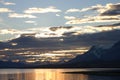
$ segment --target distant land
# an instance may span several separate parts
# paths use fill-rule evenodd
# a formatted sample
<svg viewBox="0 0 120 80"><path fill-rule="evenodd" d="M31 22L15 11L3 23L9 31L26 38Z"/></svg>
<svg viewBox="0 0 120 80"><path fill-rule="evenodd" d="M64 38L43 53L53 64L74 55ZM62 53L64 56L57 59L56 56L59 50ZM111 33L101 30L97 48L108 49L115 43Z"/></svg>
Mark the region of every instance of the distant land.
<svg viewBox="0 0 120 80"><path fill-rule="evenodd" d="M57 64L53 64L41 65L37 65L29 64L21 63L9 62L11 61L6 62L0 61L0 68L119 68L120 66L120 41L117 42L111 47L107 49L102 48L104 47L98 46L93 46L85 53L81 55L76 56L74 59L72 59L69 61L65 63Z"/></svg>

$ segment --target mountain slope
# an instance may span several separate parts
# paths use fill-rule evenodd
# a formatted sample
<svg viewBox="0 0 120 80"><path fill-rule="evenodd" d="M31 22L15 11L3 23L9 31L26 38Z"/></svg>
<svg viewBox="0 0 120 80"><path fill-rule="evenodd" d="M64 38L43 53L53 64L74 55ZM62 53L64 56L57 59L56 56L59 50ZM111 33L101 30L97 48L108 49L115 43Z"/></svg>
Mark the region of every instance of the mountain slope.
<svg viewBox="0 0 120 80"><path fill-rule="evenodd" d="M15 39L5 42L1 42L0 45L0 49L9 48L35 48L48 47L46 48L52 47L56 47L61 45L59 45L60 43L63 44L58 40L60 39L45 38L47 39L32 37L34 36L22 36L18 38L15 38ZM17 45L12 45L15 44Z"/></svg>
<svg viewBox="0 0 120 80"><path fill-rule="evenodd" d="M112 47L108 49L104 49L100 47L97 47L93 46L89 51L82 55L79 55L75 58L66 63L66 67L68 65L72 67L120 67L120 62L119 64L120 58L120 41L116 43L112 46Z"/></svg>
<svg viewBox="0 0 120 80"><path fill-rule="evenodd" d="M119 62L120 60L120 41L119 41L113 45L106 53L107 54L105 54L101 57L105 60L103 61L109 61L114 62L112 61L116 62L114 61Z"/></svg>

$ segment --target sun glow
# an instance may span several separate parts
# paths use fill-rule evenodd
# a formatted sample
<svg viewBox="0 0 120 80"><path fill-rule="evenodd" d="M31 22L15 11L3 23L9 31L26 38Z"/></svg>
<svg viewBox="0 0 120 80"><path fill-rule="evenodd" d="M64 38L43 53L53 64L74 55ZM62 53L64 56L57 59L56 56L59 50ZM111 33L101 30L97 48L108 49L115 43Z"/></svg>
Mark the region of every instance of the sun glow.
<svg viewBox="0 0 120 80"><path fill-rule="evenodd" d="M53 53L55 54L51 53L44 53L46 54L41 54L41 56L51 57L56 56L65 56L65 54L59 54L55 53L57 54Z"/></svg>

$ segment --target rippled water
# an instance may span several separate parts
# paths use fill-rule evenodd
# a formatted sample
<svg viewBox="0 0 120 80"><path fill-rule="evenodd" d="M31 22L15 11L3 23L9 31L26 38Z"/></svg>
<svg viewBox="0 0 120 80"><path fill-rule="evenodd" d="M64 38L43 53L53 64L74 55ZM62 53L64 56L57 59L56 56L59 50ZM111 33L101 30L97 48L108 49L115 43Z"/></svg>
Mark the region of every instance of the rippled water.
<svg viewBox="0 0 120 80"><path fill-rule="evenodd" d="M120 76L116 75L111 76L113 75L108 76L110 75L103 75L105 76L101 75L92 75L84 74L76 73L78 74L74 73L63 73L66 72L70 72L83 71L87 71L96 70L100 71L102 69L97 70L99 69L0 69L0 80L120 80Z"/></svg>

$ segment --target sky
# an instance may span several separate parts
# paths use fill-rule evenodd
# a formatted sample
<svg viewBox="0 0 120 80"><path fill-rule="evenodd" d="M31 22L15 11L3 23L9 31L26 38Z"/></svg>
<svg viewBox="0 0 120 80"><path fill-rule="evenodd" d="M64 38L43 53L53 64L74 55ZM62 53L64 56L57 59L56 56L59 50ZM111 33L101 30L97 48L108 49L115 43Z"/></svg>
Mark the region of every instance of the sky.
<svg viewBox="0 0 120 80"><path fill-rule="evenodd" d="M120 25L115 26L120 22L120 1L118 0L74 0L30 0L0 0L0 40L4 41L4 40L13 38L15 36L26 33L36 33L36 37L56 37L63 36L64 33L69 32L74 32L76 31L75 35L80 34L96 33L106 31L110 31L114 29L117 30L115 29L119 30L120 29ZM50 27L59 27L61 26L65 26L63 27L70 26L75 26L70 29L69 30L65 28L59 28L59 30L55 31L50 30ZM51 33L53 33L56 35L51 35Z"/></svg>

